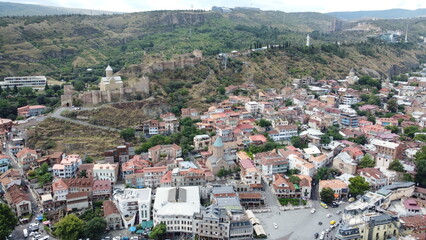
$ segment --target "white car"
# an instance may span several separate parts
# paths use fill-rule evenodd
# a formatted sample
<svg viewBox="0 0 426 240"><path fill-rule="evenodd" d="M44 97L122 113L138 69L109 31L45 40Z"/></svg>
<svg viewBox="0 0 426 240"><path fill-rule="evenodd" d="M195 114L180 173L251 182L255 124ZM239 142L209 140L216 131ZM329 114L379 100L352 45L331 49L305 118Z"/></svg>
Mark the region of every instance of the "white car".
<svg viewBox="0 0 426 240"><path fill-rule="evenodd" d="M325 232L323 230L320 234L320 235L319 239L322 240L323 240L325 236Z"/></svg>
<svg viewBox="0 0 426 240"><path fill-rule="evenodd" d="M273 223L274 228L277 229L278 227L276 223Z"/></svg>
<svg viewBox="0 0 426 240"><path fill-rule="evenodd" d="M311 210L311 214L315 213L316 211L316 209L314 208L312 209Z"/></svg>
<svg viewBox="0 0 426 240"><path fill-rule="evenodd" d="M328 217L326 218L329 218L333 216L330 214L325 215Z"/></svg>

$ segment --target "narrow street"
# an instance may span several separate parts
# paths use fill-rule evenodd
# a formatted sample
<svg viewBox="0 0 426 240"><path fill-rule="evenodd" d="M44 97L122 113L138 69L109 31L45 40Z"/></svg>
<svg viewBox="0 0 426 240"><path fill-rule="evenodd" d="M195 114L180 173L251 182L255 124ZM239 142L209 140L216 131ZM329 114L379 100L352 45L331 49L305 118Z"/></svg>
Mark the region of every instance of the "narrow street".
<svg viewBox="0 0 426 240"><path fill-rule="evenodd" d="M7 142L6 143L5 153L11 158L10 165L11 165L13 169L18 169L22 177L22 184L20 185L24 185L28 187L29 196L30 196L31 205L33 212L32 216L28 221L28 222L24 224L19 221L19 225L15 227L14 231L12 233L12 239L24 239L23 230L28 228L30 224L36 222L36 217L41 214L40 209L41 211L41 206L40 206L33 188L30 183L25 176L21 167L19 167L16 157L12 154L9 147L10 139L9 138ZM45 235L46 234L43 228L42 224L40 224L40 228L39 233L43 235ZM50 239L55 239L51 237L50 237Z"/></svg>

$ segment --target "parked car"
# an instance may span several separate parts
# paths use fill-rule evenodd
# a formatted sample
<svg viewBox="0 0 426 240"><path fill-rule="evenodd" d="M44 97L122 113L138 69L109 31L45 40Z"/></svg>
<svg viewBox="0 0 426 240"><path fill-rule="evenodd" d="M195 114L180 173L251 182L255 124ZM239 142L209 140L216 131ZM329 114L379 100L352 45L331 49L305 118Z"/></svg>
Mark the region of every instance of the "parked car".
<svg viewBox="0 0 426 240"><path fill-rule="evenodd" d="M28 230L27 229L23 229L23 234L25 238L29 236L28 234Z"/></svg>
<svg viewBox="0 0 426 240"><path fill-rule="evenodd" d="M325 208L327 209L328 207L328 205L323 202L321 202L320 205Z"/></svg>
<svg viewBox="0 0 426 240"><path fill-rule="evenodd" d="M318 239L323 240L325 236L325 232L323 230L320 234L320 238Z"/></svg>
<svg viewBox="0 0 426 240"><path fill-rule="evenodd" d="M339 205L337 202L332 202L331 206L332 208L336 208L340 206Z"/></svg>
<svg viewBox="0 0 426 240"><path fill-rule="evenodd" d="M355 201L355 198L352 197L348 199L348 203L349 202L351 203Z"/></svg>

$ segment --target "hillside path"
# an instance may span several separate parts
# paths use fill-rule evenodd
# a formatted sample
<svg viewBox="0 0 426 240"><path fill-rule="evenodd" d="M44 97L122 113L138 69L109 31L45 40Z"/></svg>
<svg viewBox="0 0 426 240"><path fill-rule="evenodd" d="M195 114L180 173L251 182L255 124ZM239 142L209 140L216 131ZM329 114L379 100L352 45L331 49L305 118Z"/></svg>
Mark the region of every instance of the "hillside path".
<svg viewBox="0 0 426 240"><path fill-rule="evenodd" d="M50 114L50 117L67 121L82 125L98 128L105 130L110 131L120 132L120 130L118 129L104 126L92 124L84 121L73 119L66 117L62 116L61 113L68 110L69 111L77 111L79 110L74 110L74 108L70 107L59 107L61 108L57 108L54 112ZM79 109L82 110L89 110L96 109L96 107L83 107Z"/></svg>

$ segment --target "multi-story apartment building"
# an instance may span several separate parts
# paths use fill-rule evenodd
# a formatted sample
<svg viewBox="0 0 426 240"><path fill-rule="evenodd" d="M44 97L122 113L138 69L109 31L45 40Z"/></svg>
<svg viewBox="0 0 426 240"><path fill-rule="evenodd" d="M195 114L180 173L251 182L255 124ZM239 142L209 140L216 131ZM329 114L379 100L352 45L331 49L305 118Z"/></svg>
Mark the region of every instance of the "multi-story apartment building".
<svg viewBox="0 0 426 240"><path fill-rule="evenodd" d="M188 117L192 119L199 119L200 117L200 111L196 110L197 109L186 108L182 108L181 111L181 117L184 118Z"/></svg>
<svg viewBox="0 0 426 240"><path fill-rule="evenodd" d="M369 184L372 189L378 189L389 184L388 182L388 178L377 168L363 168L358 170L357 169L358 174L364 178Z"/></svg>
<svg viewBox="0 0 426 240"><path fill-rule="evenodd" d="M124 177L129 174L133 174L137 171L142 170L147 167L149 167L152 165L151 162L145 159L143 159L143 157L139 155L137 155L132 158L132 159L128 161L123 163L121 166L121 176Z"/></svg>
<svg viewBox="0 0 426 240"><path fill-rule="evenodd" d="M401 143L397 143L375 139L371 140L371 144L375 146L377 154L386 155L390 157L390 159L402 159L403 147ZM387 162L377 161L376 166L386 166L386 164L388 168L390 162L386 163Z"/></svg>
<svg viewBox="0 0 426 240"><path fill-rule="evenodd" d="M289 140L291 137L299 135L298 134L298 129L297 125L279 125L281 126L277 126L276 129L272 130L273 131L268 132L269 136L274 140L272 141L278 141Z"/></svg>
<svg viewBox="0 0 426 240"><path fill-rule="evenodd" d="M162 166L158 167L151 167L143 169L144 175L145 186L150 187L156 187L160 186L160 182L162 177L166 172L167 171L167 167L166 166Z"/></svg>
<svg viewBox="0 0 426 240"><path fill-rule="evenodd" d="M35 105L27 106L29 105L25 106L24 106L17 109L18 113L18 116L27 117L38 116L42 114L47 110L46 106L42 105Z"/></svg>
<svg viewBox="0 0 426 240"><path fill-rule="evenodd" d="M92 198L95 200L107 199L111 196L112 190L112 184L110 180L95 180L93 181L92 192Z"/></svg>
<svg viewBox="0 0 426 240"><path fill-rule="evenodd" d="M118 146L114 149L106 151L104 155L106 162L117 162L124 163L128 161L134 156L135 156L135 150L132 144L130 143L126 143L126 144Z"/></svg>
<svg viewBox="0 0 426 240"><path fill-rule="evenodd" d="M233 130L234 132L234 127L233 127L226 125L215 125L216 131L216 135L222 138L222 141L226 142L233 141L235 136L234 135Z"/></svg>
<svg viewBox="0 0 426 240"><path fill-rule="evenodd" d="M13 169L9 169L4 173L0 175L0 193L3 193L7 191L7 189L8 189L14 185L16 185L20 186L22 182L21 174L19 170L15 169L11 168Z"/></svg>
<svg viewBox="0 0 426 240"><path fill-rule="evenodd" d="M246 184L246 185L250 186L251 189L261 189L263 188L262 181L262 175L260 171L256 168L251 160L247 158L239 160L240 170L241 168L240 174L242 183Z"/></svg>
<svg viewBox="0 0 426 240"><path fill-rule="evenodd" d="M398 126L398 120L394 118L377 118L376 121L376 123L377 125L386 126L384 127L389 126Z"/></svg>
<svg viewBox="0 0 426 240"><path fill-rule="evenodd" d="M127 189L114 195L114 200L121 215L125 228L127 228L143 221L149 221L151 218L151 188L146 188L144 189ZM137 218L139 222L135 222ZM158 198L158 192L157 195Z"/></svg>
<svg viewBox="0 0 426 240"><path fill-rule="evenodd" d="M107 223L107 228L108 230L112 230L121 229L122 227L122 221L120 213L113 201L109 200L105 200L103 203L104 218Z"/></svg>
<svg viewBox="0 0 426 240"><path fill-rule="evenodd" d="M229 239L229 232L230 224L229 217L226 210L227 209L219 208L214 204L213 204L202 210L200 214L196 214L195 227L195 233L202 239L218 239L216 240L222 239L226 240Z"/></svg>
<svg viewBox="0 0 426 240"><path fill-rule="evenodd" d="M3 81L0 81L0 86L4 89L8 88L6 87L12 88L16 86L17 87L31 87L40 89L44 89L45 85L47 84L47 80L45 76L25 76L21 77L5 77Z"/></svg>
<svg viewBox="0 0 426 240"><path fill-rule="evenodd" d="M117 163L107 163L103 164L94 164L93 170L93 174L94 178L101 180L107 180L111 181L111 183L115 184L118 178L119 166L119 164Z"/></svg>
<svg viewBox="0 0 426 240"><path fill-rule="evenodd" d="M206 149L211 143L211 137L208 135L197 135L193 138L194 146L194 150L198 150L197 151Z"/></svg>
<svg viewBox="0 0 426 240"><path fill-rule="evenodd" d="M337 155L333 160L332 167L344 173L350 174L353 175L356 173L357 164L355 160L350 156L348 152L343 152L343 151Z"/></svg>
<svg viewBox="0 0 426 240"><path fill-rule="evenodd" d="M168 169L166 166L162 166L158 167L147 167L140 170L135 171L133 174L129 174L125 175L125 183L130 186L132 187L136 187L140 188L145 187L150 187L152 188L160 186L160 184L161 180L166 173L167 173Z"/></svg>
<svg viewBox="0 0 426 240"><path fill-rule="evenodd" d="M272 175L281 173L282 174L286 172L289 168L289 161L284 157L282 157L276 153L268 156L263 156L260 163L263 176L267 176L272 177Z"/></svg>
<svg viewBox="0 0 426 240"><path fill-rule="evenodd" d="M18 164L23 170L27 170L36 165L36 161L38 158L39 157L36 151L28 148L23 148L23 149L19 151L16 155Z"/></svg>
<svg viewBox="0 0 426 240"><path fill-rule="evenodd" d="M2 154L0 154L0 174L2 174L6 172L9 168L10 160L11 160L9 156Z"/></svg>
<svg viewBox="0 0 426 240"><path fill-rule="evenodd" d="M61 164L55 164L52 169L53 169L53 174L55 177L64 178L70 178L75 177L77 171L79 166L82 164L82 160L79 155L75 154L71 155L69 155L62 159L60 163Z"/></svg>
<svg viewBox="0 0 426 240"><path fill-rule="evenodd" d="M162 160L174 160L177 158L181 157L182 153L182 148L179 146L175 144L170 144L172 145L157 145L148 149L148 153L149 157L152 162L156 163Z"/></svg>
<svg viewBox="0 0 426 240"><path fill-rule="evenodd" d="M165 114L160 115L160 117L164 123L165 133L166 135L171 134L177 132L179 129L179 122L174 113L167 113Z"/></svg>
<svg viewBox="0 0 426 240"><path fill-rule="evenodd" d="M353 95L345 95L341 97L341 103L345 105L350 105L358 103L359 101L358 97L357 97Z"/></svg>
<svg viewBox="0 0 426 240"><path fill-rule="evenodd" d="M17 185L13 185L6 191L5 198L9 206L18 217L28 215L32 213L32 207L30 198L28 193L27 193L21 188L22 187Z"/></svg>
<svg viewBox="0 0 426 240"><path fill-rule="evenodd" d="M325 188L331 188L334 192L334 197L337 199L339 199L347 197L349 190L348 185L344 182L340 180L336 179L332 179L334 180L321 180L319 183L319 192L320 192Z"/></svg>
<svg viewBox="0 0 426 240"><path fill-rule="evenodd" d="M250 101L252 102L249 102L245 103L245 108L248 112L256 114L257 113L260 111L260 107L258 102Z"/></svg>
<svg viewBox="0 0 426 240"><path fill-rule="evenodd" d="M152 135L157 135L161 132L159 132L160 125L158 120L146 120L148 121L144 121L140 127L139 130L142 130L143 133L147 135L154 136Z"/></svg>
<svg viewBox="0 0 426 240"><path fill-rule="evenodd" d="M340 118L340 122L343 127L356 128L358 127L359 123L359 117L355 114L351 114L341 113Z"/></svg>
<svg viewBox="0 0 426 240"><path fill-rule="evenodd" d="M70 178L66 179L60 178L58 178L53 181L52 185L53 201L57 202L58 201L64 201L66 200L66 196L70 193L84 192L88 192L92 194L94 182L93 178ZM110 191L111 193L111 188Z"/></svg>
<svg viewBox="0 0 426 240"><path fill-rule="evenodd" d="M279 174L276 174L273 176L272 191L278 198L297 198L301 197L301 194L300 189L296 189L296 188L293 183L292 183L287 179Z"/></svg>
<svg viewBox="0 0 426 240"><path fill-rule="evenodd" d="M204 172L202 169L198 169L192 162L180 162L179 167L175 168L171 171L168 171L162 178L160 184L161 187L171 187L192 186L203 186L206 182L206 177Z"/></svg>

